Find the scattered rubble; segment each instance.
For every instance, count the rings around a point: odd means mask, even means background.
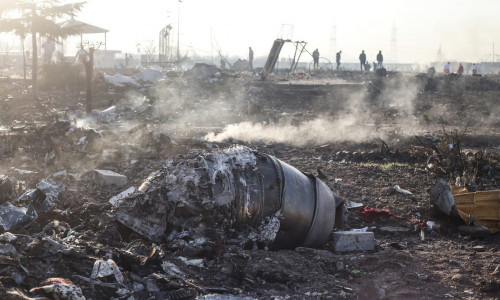
[[[36,106],[20,79],[0,79],[0,267],[0,298],[97,299],[377,299],[426,299],[461,298],[496,299],[499,289],[498,233],[490,232],[496,223],[483,217],[492,216],[497,202],[488,198],[485,215],[477,201],[498,191],[500,184],[498,120],[497,101],[500,83],[497,77],[445,79],[434,73],[432,93],[427,90],[428,79],[388,72],[385,77],[353,72],[349,80],[305,76],[300,78],[271,76],[267,82],[256,82],[251,72],[219,71],[215,66],[199,66],[188,72],[146,70],[138,75],[129,74],[121,88],[98,76],[95,83],[95,110],[83,115],[85,105],[78,91],[41,90]],[[283,135],[282,125],[299,126],[320,116],[358,123],[358,128],[329,126],[326,134],[353,135],[360,130],[369,130],[363,138],[320,142],[311,139],[297,147],[283,141],[251,139],[243,142],[232,136],[215,143],[205,138],[209,132],[220,133],[226,126],[244,121],[264,125]],[[460,132],[465,119],[474,120],[472,134],[452,135],[449,130]],[[413,99],[412,109],[401,109],[400,99]],[[459,183],[461,195],[447,184]],[[308,129],[307,136],[314,137],[322,132]],[[444,209],[445,214],[436,214],[431,205]],[[364,120],[344,119],[359,114]],[[441,177],[439,188],[431,189]],[[346,211],[340,203],[346,198]],[[465,202],[470,210],[459,208]]]
[[[86,298],[84,297],[81,289],[73,284],[72,282],[66,279],[60,278],[48,278],[41,283],[42,286],[31,289],[29,293],[43,292],[44,294],[49,295],[55,299],[68,300],[85,300]]]
[[[458,193],[453,195],[458,212],[463,220],[468,224],[473,223],[476,225],[487,227],[492,233],[500,232],[500,190],[492,190],[488,191],[480,191],[472,193],[462,192],[464,193]]]
[[[164,78],[164,74],[160,71],[149,69],[145,69],[140,73],[133,76],[126,76],[121,74],[109,75],[104,75],[105,81],[117,87],[141,87],[147,84],[156,84],[160,79]]]
[[[111,185],[122,186],[127,184],[127,177],[121,174],[108,170],[106,170],[94,169],[94,176],[97,184],[102,185]]]
[[[366,232],[344,231],[338,231],[333,233],[333,240],[334,250],[339,252],[354,251],[369,251],[375,249],[374,238],[374,232]]]
[[[440,211],[449,216],[453,213],[454,215],[458,214],[453,197],[451,190],[448,184],[445,180],[441,178],[432,189],[429,190],[431,204],[436,205]]]
[[[119,74],[115,74],[117,75],[104,75],[105,81],[117,87],[126,87],[124,86],[139,87],[140,83],[135,79],[131,77],[126,76]]]
[[[465,225],[461,225],[463,226],[458,226],[457,229],[462,234],[470,236],[474,238],[478,238],[480,239],[488,237],[491,233],[489,229],[487,227],[483,226]]]
[[[19,226],[24,226],[29,224],[37,218],[37,213],[31,206],[30,209],[22,207],[18,207],[8,202],[6,202],[0,206],[0,226],[3,231],[9,231]]]
[[[429,192],[431,196],[431,203],[437,206],[442,213],[461,218],[468,225],[473,224],[480,225],[470,229],[470,233],[481,231],[481,227],[487,227],[493,233],[500,232],[500,190],[480,191],[473,193],[468,193],[467,189],[454,187],[452,191],[447,182],[441,179],[438,182]],[[463,233],[468,231],[462,228]]]

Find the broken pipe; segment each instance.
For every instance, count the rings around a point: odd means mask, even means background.
[[[151,174],[135,192],[118,200],[114,210],[116,220],[140,234],[154,241],[162,241],[212,239],[227,243],[235,242],[245,245],[250,242],[255,246],[266,248],[294,248],[298,246],[320,246],[329,240],[335,224],[341,226],[344,206],[342,198],[334,195],[324,183],[311,174],[303,173],[270,155],[261,154],[243,146],[236,146],[225,150],[192,154],[171,158],[156,171]]]

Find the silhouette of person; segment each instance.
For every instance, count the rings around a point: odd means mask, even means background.
[[[250,70],[253,70],[253,63],[254,53],[251,47],[249,47],[249,66]]]
[[[316,70],[319,68],[319,54],[320,56],[318,49],[314,50],[312,54],[313,58],[313,69]]]
[[[336,53],[336,66],[337,64],[336,68],[338,72],[340,67],[341,61],[340,63],[341,59],[341,55],[342,51],[340,51]]]
[[[476,64],[474,63],[473,62],[472,69],[472,75],[477,75],[478,73],[478,68]]]
[[[360,68],[362,72],[363,68],[365,68],[365,72],[366,70],[366,64],[365,66],[366,60],[366,53],[365,55],[364,50],[362,50],[362,52],[359,56],[360,64]]]
[[[369,72],[371,68],[371,64],[367,61],[365,64],[365,71]]]
[[[43,60],[46,64],[51,62],[52,61],[52,57],[55,50],[55,45],[54,41],[50,38],[45,42],[43,43],[42,48],[44,49]]]
[[[78,62],[84,64],[84,65],[88,63],[89,61],[89,56],[88,52],[84,49],[83,45],[81,45],[77,52],[75,56],[76,62]]]
[[[376,57],[378,65],[377,64],[377,68],[382,68],[383,64],[383,56],[381,50],[379,50],[379,52]]]
[[[444,65],[443,70],[443,71],[445,75],[449,75],[450,73],[450,62],[448,62]]]

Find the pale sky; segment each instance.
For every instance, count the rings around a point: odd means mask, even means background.
[[[136,44],[152,40],[158,45],[159,30],[171,23],[176,38],[178,25],[177,20],[180,11],[180,38],[181,52],[189,51],[189,55],[210,56],[212,51],[215,57],[219,48],[225,56],[247,57],[249,45],[253,48],[256,56],[267,56],[273,41],[278,35],[283,24],[293,24],[293,40],[308,42],[307,49],[311,52],[318,47],[321,55],[333,61],[335,50],[342,50],[344,62],[357,62],[360,51],[365,50],[369,60],[374,60],[378,50],[382,50],[387,61],[428,63],[437,59],[437,52],[441,45],[443,60],[462,61],[491,61],[494,43],[499,46],[495,53],[500,53],[500,17],[500,1],[496,0],[346,0],[312,0],[306,1],[286,0],[254,0],[250,1],[228,0],[185,0],[181,3],[177,0],[144,0],[138,1],[88,0],[77,19],[108,29],[108,49],[136,53]],[[394,24],[396,29],[396,54],[391,50],[392,31]]]

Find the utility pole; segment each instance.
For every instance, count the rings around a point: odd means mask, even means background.
[[[94,59],[93,58],[94,54],[94,50],[95,50],[93,45],[89,45],[89,60],[83,62],[85,67],[86,79],[86,111],[87,113],[91,113],[92,109],[92,92],[93,70]]]
[[[332,39],[333,48],[332,57],[334,57],[336,53],[337,48],[337,44],[336,27],[336,22],[333,26]]]
[[[38,64],[37,57],[38,59],[37,37],[37,32],[34,24],[36,17],[36,8],[37,8],[35,3],[33,3],[31,7],[31,27],[32,43],[32,47],[33,51],[32,56],[32,93],[35,100],[38,100],[38,89],[37,82]]]
[[[180,61],[180,3],[183,1],[179,0],[178,3],[178,15],[177,34],[177,60]]]
[[[334,50],[334,36],[333,31],[334,33],[334,29],[333,25],[331,25],[330,34],[330,39],[329,50],[330,54],[334,54],[335,53]]]
[[[24,85],[26,88],[27,83],[26,82],[26,54],[24,44],[24,37],[21,37],[21,45],[23,56],[23,71]]]
[[[391,32],[391,55],[395,63],[396,61],[397,63],[397,29],[396,24],[394,21],[393,24]]]
[[[213,29],[211,25],[210,29],[211,39],[211,63],[214,64],[213,55]]]

